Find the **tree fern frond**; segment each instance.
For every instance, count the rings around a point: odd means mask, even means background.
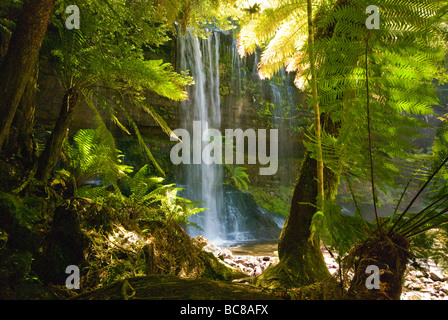
[[[241,57],[247,54],[252,54],[257,46],[262,46],[276,35],[279,24],[283,24],[284,20],[290,20],[291,15],[298,14],[302,14],[304,19],[306,20],[306,1],[300,0],[291,0],[287,1],[280,1],[272,6],[265,9],[256,19],[252,19],[249,23],[243,26],[238,37],[238,46]]]

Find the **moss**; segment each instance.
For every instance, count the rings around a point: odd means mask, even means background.
[[[280,215],[287,216],[289,213],[291,203],[293,187],[280,186],[273,188],[267,188],[263,186],[251,186],[249,191],[254,197],[258,205],[273,213],[282,214]]]
[[[123,281],[118,281],[108,286],[92,291],[81,294],[72,298],[76,300],[120,300],[124,299],[153,300],[214,300],[280,300],[285,298],[282,292],[275,292],[252,287],[253,286],[203,279],[185,279],[174,276],[160,275],[152,275],[150,276],[129,278]],[[127,291],[125,297],[122,291]]]
[[[287,292],[291,299],[292,300],[341,300],[343,296],[342,293],[340,283],[336,279],[332,277],[323,280],[304,287],[298,288],[289,289]]]
[[[276,266],[269,268],[262,274],[253,280],[254,284],[271,289],[283,289],[296,288],[310,285],[317,282],[330,278],[331,276],[324,261],[319,247],[306,240],[301,247],[302,252],[292,252],[285,256]]]
[[[231,280],[234,276],[235,272],[231,269],[227,267],[222,263],[210,252],[200,251],[199,257],[202,261],[204,265],[204,270],[201,275],[201,278],[213,280]]]

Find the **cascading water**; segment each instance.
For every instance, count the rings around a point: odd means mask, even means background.
[[[195,84],[188,88],[189,100],[182,103],[182,125],[188,132],[193,133],[193,121],[200,121],[203,134],[207,128],[219,129],[221,120],[219,85],[219,32],[213,32],[205,39],[199,39],[188,29],[186,34],[180,37],[178,43],[178,64],[181,71],[189,71],[194,80]],[[203,232],[194,228],[190,228],[189,232],[191,236],[202,234],[209,239],[216,242],[221,241],[225,236],[220,219],[223,202],[223,177],[222,168],[215,164],[205,164],[201,160],[201,164],[195,164],[185,165],[184,169],[186,189],[186,197],[194,201],[202,201],[207,210],[192,217],[190,220],[202,228]]]
[[[211,128],[220,130],[241,128],[245,130],[244,108],[248,107],[242,95],[248,76],[252,77],[250,81],[260,81],[259,76],[252,71],[247,72],[247,60],[240,57],[238,53],[236,39],[231,35],[217,31],[210,32],[209,36],[204,39],[199,39],[188,29],[185,34],[178,37],[177,65],[179,71],[188,71],[194,80],[194,84],[188,88],[189,100],[182,103],[181,114],[181,126],[190,133],[190,137],[194,135],[194,122],[200,122],[203,134],[207,128]],[[184,187],[182,196],[194,201],[202,201],[206,210],[190,217],[190,221],[199,226],[202,230],[192,227],[187,230],[190,236],[203,235],[215,243],[223,243],[262,239],[276,239],[279,235],[282,222],[275,218],[268,212],[256,204],[255,200],[250,194],[241,192],[223,184],[223,166],[214,164],[206,164],[202,160],[201,164],[184,164],[177,182]],[[231,58],[231,80],[229,86],[232,93],[227,95],[225,99],[221,102],[220,89],[220,52],[223,58]],[[222,118],[226,119],[225,124],[221,123]],[[209,142],[202,142],[202,148]],[[221,128],[228,125],[232,127]]]

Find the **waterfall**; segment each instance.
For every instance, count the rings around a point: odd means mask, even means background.
[[[247,70],[246,59],[239,56],[237,48],[237,42],[232,35],[216,31],[210,32],[208,37],[201,39],[195,36],[190,29],[185,34],[178,37],[177,52],[177,65],[178,71],[187,71],[194,80],[194,85],[187,87],[189,97],[188,101],[183,101],[180,112],[180,126],[193,136],[193,122],[200,121],[203,133],[208,128],[218,129],[222,132],[226,129],[235,129],[254,122],[244,122],[245,112],[244,108],[249,106],[242,93],[250,75],[252,81],[261,81],[256,73]],[[187,231],[191,238],[201,234],[216,244],[261,239],[276,239],[279,235],[282,218],[275,220],[270,213],[258,206],[252,195],[241,192],[230,186],[223,186],[224,175],[222,165],[206,164],[202,160],[201,164],[182,164],[180,177],[176,178],[179,185],[185,187],[181,196],[191,200],[203,202],[202,207],[207,209],[189,218],[189,221],[199,226],[202,230],[189,225]],[[231,70],[230,90],[233,94],[227,94],[225,99],[221,102],[220,87],[220,59],[230,58]],[[203,147],[209,142],[201,142]],[[224,118],[226,123],[221,123]]]
[[[189,100],[182,102],[182,126],[192,134],[193,121],[200,121],[203,133],[208,128],[220,129],[221,119],[219,84],[219,46],[220,36],[219,32],[213,32],[205,39],[199,39],[188,29],[186,33],[178,39],[178,64],[181,71],[189,71],[194,80],[195,84],[188,88]],[[203,201],[203,207],[208,209],[190,218],[192,222],[202,227],[203,232],[194,228],[188,228],[191,236],[202,234],[209,239],[216,242],[221,241],[225,236],[224,229],[220,221],[223,203],[223,174],[222,169],[218,164],[186,164],[184,169],[186,189],[186,197],[194,201]]]

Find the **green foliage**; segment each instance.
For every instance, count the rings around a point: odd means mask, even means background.
[[[121,164],[120,158],[122,157],[116,149],[109,131],[105,130],[81,129],[73,136],[73,146],[66,141],[64,148],[64,152],[67,161],[68,173],[64,171],[59,171],[63,175],[69,175],[69,179],[74,182],[76,190],[89,181],[97,177],[101,178],[104,184],[112,184],[118,192],[119,190],[117,181],[125,176],[126,173],[132,172],[132,167]]]
[[[289,213],[292,199],[293,187],[282,186],[278,186],[274,188],[259,187],[251,184],[249,191],[254,197],[258,205],[265,208],[270,212],[282,215],[286,217]]]
[[[300,49],[306,41],[308,32],[307,24],[306,5],[306,1],[302,0],[287,0],[274,3],[264,3],[261,11],[256,15],[250,17],[250,20],[243,24],[239,37],[240,53],[244,55],[253,53],[258,46],[264,49],[259,66],[259,73],[262,78],[269,78],[285,66],[287,71],[297,71],[300,63],[300,58],[303,54]],[[316,5],[320,5],[323,1],[317,1]],[[302,72],[298,71],[298,79]]]
[[[152,196],[152,202],[160,201],[161,205],[160,208],[165,215],[168,220],[173,220],[182,225],[186,226],[191,224],[198,228],[196,224],[192,223],[187,219],[194,214],[204,211],[208,208],[200,208],[196,206],[199,205],[199,202],[193,202],[190,200],[183,198],[177,196],[177,193],[182,189],[178,188],[173,188],[171,184],[162,188],[156,189],[156,192]]]
[[[411,139],[419,136],[419,129],[427,126],[415,116],[434,113],[430,106],[439,104],[433,81],[438,72],[438,67],[444,59],[433,17],[437,14],[437,4],[417,1],[411,6],[408,1],[402,3],[385,1],[381,6],[381,28],[377,30],[369,30],[364,27],[366,16],[363,10],[357,9],[366,7],[367,1],[352,1],[335,7],[334,12],[325,12],[325,17],[318,21],[318,27],[322,29],[332,27],[332,34],[315,41],[320,58],[319,77],[319,102],[324,113],[329,115],[333,122],[340,124],[337,137],[326,132],[323,136],[325,164],[336,172],[344,172],[363,181],[369,181],[370,165],[368,154],[367,125],[366,104],[367,100],[370,107],[370,125],[376,185],[386,193],[386,186],[394,185],[397,178],[405,172],[411,172],[415,169],[408,160],[413,157],[413,147]],[[315,146],[308,144],[308,148],[315,152]],[[310,72],[306,69],[303,74],[305,78]],[[409,15],[416,19],[408,20]]]
[[[443,120],[439,128],[438,128],[433,146],[432,153],[433,158],[432,169],[435,170],[448,156],[448,124],[444,118]],[[435,194],[433,197],[434,199],[448,193],[448,166],[445,165],[435,177],[431,185],[431,191]]]
[[[353,216],[344,213],[341,207],[332,201],[327,201],[325,204],[326,212],[321,218],[320,224],[316,226],[317,231],[325,245],[332,251],[336,253],[341,257],[348,253],[355,243],[366,239],[371,233],[374,227],[374,226],[366,222],[362,216],[357,211]]]
[[[320,1],[315,17],[317,36],[315,44],[318,58],[319,103],[323,113],[340,126],[337,136],[324,133],[323,137],[325,165],[337,173],[345,172],[364,181],[368,180],[369,164],[367,151],[366,108],[366,82],[370,85],[371,125],[376,178],[380,183],[379,187],[386,191],[386,186],[395,184],[394,178],[401,175],[400,169],[412,171],[413,167],[407,168],[408,163],[398,160],[412,158],[412,140],[425,125],[414,116],[432,113],[431,105],[439,104],[432,80],[438,75],[444,59],[437,11],[444,1],[386,1],[381,4],[381,29],[369,31],[365,26],[366,17],[365,8],[371,3],[361,0],[333,2]],[[299,88],[309,91],[310,87],[308,81],[310,77],[309,58],[307,54],[307,27],[303,13],[306,8],[306,0],[282,1],[267,7],[241,29],[239,46],[244,53],[251,53],[258,45],[264,48],[258,72],[263,76],[272,77],[279,68],[285,67],[289,71],[297,71],[296,84]],[[310,132],[311,143],[306,144],[309,150],[315,153],[316,149],[314,138]]]
[[[438,74],[445,60],[443,47],[441,40],[439,7],[444,1],[386,1],[381,6],[381,28],[377,30],[369,30],[363,27],[365,16],[353,6],[346,4],[336,7],[333,18],[327,14],[328,20],[322,19],[323,26],[333,26],[332,37],[324,37],[318,43],[321,56],[320,81],[320,101],[324,111],[330,115],[333,121],[340,123],[339,137],[327,134],[324,138],[326,161],[333,170],[346,173],[363,181],[371,181],[373,201],[376,210],[376,186],[384,193],[405,175],[416,171],[417,157],[412,152],[413,147],[411,139],[419,135],[418,131],[426,125],[416,117],[420,115],[433,114],[431,106],[439,104],[433,80]],[[417,213],[408,212],[413,203],[433,177],[431,175],[405,210],[400,213],[388,231],[388,236],[394,231],[405,237],[410,238],[446,222],[443,216],[446,211],[446,198],[440,198],[432,202]],[[351,1],[363,8],[368,3],[363,1]],[[397,225],[406,214],[405,223]]]
[[[448,243],[448,235],[446,225],[441,227],[430,231],[417,236],[412,239],[412,244],[413,252],[416,258],[422,259],[426,260],[430,258],[439,266],[448,271],[448,254],[446,250]]]
[[[310,227],[310,235],[309,240],[313,242],[316,241],[316,243],[318,243],[320,239],[320,232],[322,229],[324,217],[324,215],[322,211],[318,211],[313,215]]]
[[[151,176],[150,165],[145,165],[131,177],[123,172],[121,176],[121,180],[115,182],[115,192],[111,192],[107,185],[103,186],[97,186],[85,185],[79,188],[77,195],[81,197],[89,198],[114,208],[124,214],[128,214],[131,219],[162,220],[171,220],[182,225],[192,224],[187,220],[191,216],[206,209],[196,207],[200,204],[177,196],[178,192],[183,189],[175,187],[175,184],[162,184],[164,178]],[[131,172],[130,167],[126,166],[127,173]],[[123,195],[128,193],[128,196]]]
[[[99,108],[104,109],[114,123],[129,135],[129,130],[117,119],[117,111],[124,111],[148,158],[159,170],[163,176],[164,172],[157,163],[155,158],[143,141],[137,126],[127,110],[130,106],[141,109],[154,119],[168,135],[172,133],[165,121],[146,101],[147,93],[153,92],[166,98],[179,101],[187,98],[185,86],[192,83],[192,79],[183,74],[176,73],[171,65],[160,60],[147,60],[148,53],[170,39],[167,35],[171,27],[165,24],[154,6],[148,5],[146,1],[136,1],[131,5],[115,0],[102,1],[90,0],[81,0],[74,3],[63,1],[58,2],[53,23],[57,28],[58,33],[51,35],[45,47],[46,57],[60,77],[61,86],[66,90],[76,88],[81,94],[78,102],[85,101],[99,118]],[[82,26],[80,30],[66,30],[65,25],[65,9],[69,3],[78,5],[82,14]]]
[[[197,208],[197,203],[177,196],[177,193],[183,189],[175,187],[175,184],[162,185],[163,178],[149,176],[149,167],[145,164],[132,178],[128,177],[124,182],[130,187],[131,194],[126,201],[127,205],[131,204],[136,211],[140,207],[154,208],[153,216],[145,216],[146,210],[142,210],[143,215],[142,218],[152,219],[161,217],[167,220],[173,220],[181,225],[185,225],[189,224],[188,217],[204,210],[203,208]],[[154,216],[154,211],[157,213]]]
[[[208,27],[212,26],[221,30],[227,30],[235,28],[234,24],[231,20],[238,11],[233,7],[234,0],[205,0],[201,1],[181,0],[175,0],[171,1],[155,1],[155,7],[158,13],[165,16],[165,23],[168,25],[178,24],[184,33],[188,27],[195,29],[199,36],[204,36],[208,33],[204,30]]]
[[[338,176],[343,176],[349,184],[355,202],[366,181],[371,181],[371,169],[376,189],[387,197],[408,176],[416,171],[421,165],[421,157],[414,152],[413,141],[427,125],[417,116],[433,114],[432,106],[439,104],[434,83],[435,78],[446,79],[441,74],[446,72],[444,52],[445,48],[442,18],[446,11],[446,1],[399,0],[383,1],[378,5],[381,13],[381,27],[377,30],[368,30],[365,25],[366,17],[365,8],[373,3],[362,0],[350,0],[333,2],[319,1],[314,20],[316,27],[315,51],[317,56],[319,105],[324,116],[323,121],[330,120],[338,129],[322,133],[323,154],[325,166]],[[243,26],[239,39],[241,54],[252,53],[258,45],[264,49],[258,72],[263,77],[272,77],[275,72],[284,67],[289,71],[296,71],[296,86],[310,92],[311,71],[304,10],[306,1],[292,0],[269,5]],[[351,217],[341,214],[341,209],[330,203],[324,215],[316,214],[311,227],[312,231],[341,252],[347,252],[353,239],[360,239],[361,234],[354,234],[352,229],[363,222],[359,216]],[[408,217],[416,217],[412,224],[401,230],[411,237],[442,223],[447,198],[442,198],[439,202],[430,204],[422,212]],[[314,129],[311,125],[306,146],[314,158],[319,159],[318,142],[314,136]],[[435,146],[442,160],[446,148]],[[425,178],[420,170],[414,180]],[[369,149],[372,153],[373,163],[371,167]]]
[[[22,199],[14,195],[8,193],[0,192],[0,202],[3,209],[3,214],[12,214],[15,220],[24,225],[30,227],[36,224],[44,218],[43,213],[38,210],[37,211],[37,207],[33,206],[32,198],[26,198]],[[8,209],[5,208],[6,205]]]
[[[226,168],[229,173],[229,178],[232,183],[241,191],[250,189],[249,188],[249,186],[250,180],[248,175],[245,171],[248,169],[244,167],[236,167],[229,165],[225,165]]]

